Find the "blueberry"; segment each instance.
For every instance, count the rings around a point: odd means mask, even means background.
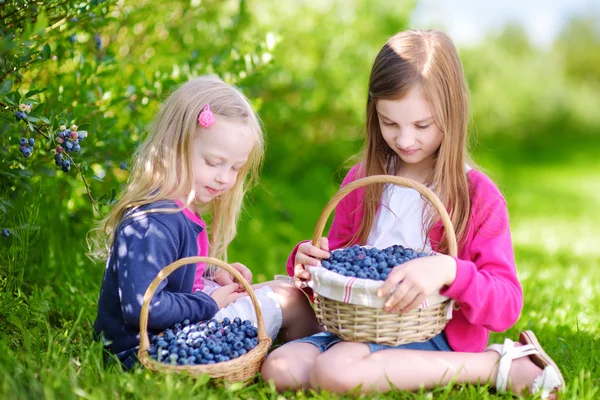
[[[28,142],[27,139],[28,138],[23,137],[21,139],[20,137],[19,144],[22,146],[26,146]]]
[[[8,237],[10,236],[10,232],[8,228],[7,230],[6,228],[2,230],[2,234],[4,237]]]
[[[29,144],[29,146],[34,146],[35,144],[35,139],[33,138],[29,138],[28,142]]]
[[[17,111],[16,110],[15,115],[17,121],[21,120],[25,120],[27,118],[27,114],[23,111]]]
[[[67,159],[63,159],[62,164],[62,170],[65,172],[69,172],[71,167],[71,164],[69,160]]]
[[[95,46],[97,50],[101,49],[102,45],[102,39],[98,33],[97,32],[94,36]]]

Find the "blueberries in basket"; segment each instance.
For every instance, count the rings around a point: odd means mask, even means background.
[[[362,247],[357,244],[349,248],[332,251],[329,259],[320,263],[324,268],[345,276],[376,280],[385,280],[392,269],[394,267],[410,260],[426,256],[429,254],[422,252],[418,252],[413,249],[404,247],[400,245],[394,245],[384,249],[368,248]]]
[[[186,319],[182,323],[178,323],[167,329],[160,335],[151,335],[150,340],[150,346],[148,352],[151,358],[168,364],[187,365],[210,364],[228,361],[240,357],[255,348],[259,342],[257,337],[258,329],[248,320],[242,321],[238,316],[232,321],[226,318],[222,321],[214,320],[192,323]]]

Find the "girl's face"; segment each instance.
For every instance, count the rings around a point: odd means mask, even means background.
[[[441,145],[443,134],[434,123],[430,106],[423,96],[421,88],[418,84],[411,89],[407,95],[400,99],[394,100],[377,100],[376,107],[382,136],[391,149],[398,155],[405,164],[401,168],[401,172],[415,172],[417,176],[422,176],[433,168],[433,156]]]
[[[207,128],[200,128],[192,143],[192,158],[196,196],[196,200],[207,203],[232,188],[236,181],[239,170],[244,166],[255,144],[255,140],[249,128],[246,124],[217,115],[214,124]]]

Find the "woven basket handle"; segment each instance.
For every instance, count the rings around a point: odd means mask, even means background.
[[[325,226],[330,215],[340,201],[348,194],[354,190],[371,184],[384,183],[389,183],[415,189],[426,198],[433,206],[441,217],[443,226],[447,235],[449,255],[457,257],[457,241],[453,226],[449,216],[444,206],[436,194],[424,185],[413,180],[391,175],[373,175],[356,180],[348,184],[338,191],[331,199],[325,207],[317,223],[312,241],[313,246],[319,247],[319,243],[323,233]]]
[[[250,284],[249,285],[240,273],[228,264],[215,258],[209,257],[194,256],[190,257],[182,258],[170,264],[159,272],[155,279],[151,283],[145,292],[140,317],[140,346],[139,351],[140,353],[148,350],[150,345],[147,330],[149,308],[150,302],[159,284],[173,272],[181,267],[185,265],[203,262],[219,267],[232,274],[236,281],[242,284],[250,297],[256,313],[258,328],[258,339],[262,341],[268,338],[262,314],[259,303]]]

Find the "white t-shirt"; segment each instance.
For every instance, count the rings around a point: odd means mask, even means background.
[[[423,228],[423,213],[424,207],[433,207],[428,200],[424,199],[415,189],[389,184],[385,184],[382,200],[366,244],[381,249],[397,244],[428,253],[432,251],[429,240]],[[471,171],[471,167],[465,164],[465,172]]]
[[[394,245],[402,245],[420,251],[431,252],[431,247],[427,236],[423,229],[423,208],[430,203],[421,197],[419,192],[411,188],[402,187],[391,184],[386,184],[383,191],[381,205],[378,211],[366,244],[381,249]]]

